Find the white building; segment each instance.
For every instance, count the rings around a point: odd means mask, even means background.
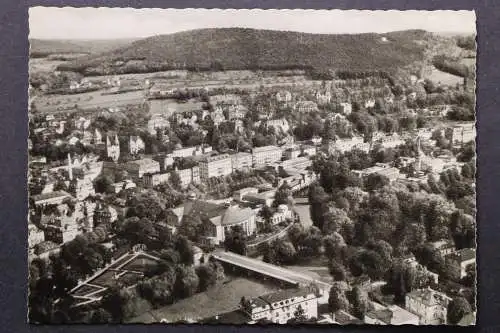
[[[352,104],[347,102],[344,102],[340,103],[341,108],[344,115],[349,115],[352,111]]]
[[[139,153],[140,152],[144,152],[145,148],[145,144],[141,137],[139,136],[130,136],[129,139],[129,152],[131,155],[135,155]]]
[[[203,159],[199,162],[200,171],[200,175],[201,179],[205,180],[214,177],[226,176],[232,173],[232,159],[230,155],[226,154],[220,154],[222,155],[210,156]]]
[[[451,298],[445,294],[434,290],[430,288],[418,289],[406,294],[405,303],[405,308],[410,312],[415,314],[420,317],[419,323],[422,325],[439,325],[446,324],[447,312],[447,308]]]
[[[270,145],[270,146],[259,147],[252,150],[253,159],[253,163],[254,167],[266,166],[276,162],[280,161],[282,157],[282,149],[279,147]]]
[[[237,170],[241,171],[250,170],[252,167],[253,159],[252,154],[244,152],[238,152],[238,153],[230,155],[231,156],[232,170],[233,172]]]
[[[259,320],[266,319],[278,324],[286,324],[289,320],[293,318],[296,311],[301,308],[306,318],[318,318],[318,303],[317,296],[311,291],[300,289],[294,289],[292,290],[285,290],[262,296],[248,300],[242,300],[241,309],[243,311],[250,317],[253,322],[258,322]]]

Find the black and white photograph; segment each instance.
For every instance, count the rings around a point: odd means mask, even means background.
[[[28,190],[28,322],[32,324],[129,324],[136,323],[334,325],[476,325],[476,17],[474,11],[253,9],[203,9],[30,7],[29,11]]]

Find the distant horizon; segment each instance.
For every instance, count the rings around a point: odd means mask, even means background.
[[[163,33],[146,36],[133,37],[135,36],[128,37],[106,38],[88,38],[84,37],[80,38],[49,38],[29,37],[29,39],[43,40],[64,41],[107,41],[130,40],[137,40],[149,38],[157,36],[168,35],[191,31],[211,29],[244,29],[261,30],[285,32],[291,32],[307,34],[324,35],[349,35],[372,34],[387,34],[406,31],[418,30],[422,30],[433,34],[453,36],[475,35],[477,32],[444,31],[440,32],[436,31],[431,31],[423,29],[411,29],[395,30],[384,32],[374,32],[348,33],[344,32],[340,33],[313,33],[290,30],[265,29],[242,27],[234,26],[236,27],[224,27],[202,28],[197,28],[173,32],[171,33]]]
[[[450,10],[430,11],[409,10],[405,11],[390,10],[386,11],[353,10],[267,9],[154,9],[114,8],[30,7],[29,12],[30,39],[67,40],[105,40],[138,39],[193,30],[216,28],[243,28],[331,35],[336,34],[390,33],[395,31],[416,30],[423,30],[433,33],[459,35],[476,33],[475,11],[454,11]]]

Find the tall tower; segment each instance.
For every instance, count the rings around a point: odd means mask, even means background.
[[[111,139],[109,138],[111,137],[107,136],[106,141],[106,146],[107,156],[111,158],[114,162],[117,162],[119,158],[120,154],[120,147],[118,137],[116,133]]]
[[[421,149],[421,140],[420,136],[417,136],[416,142],[417,144],[417,155],[416,166],[416,170],[415,170],[417,174],[420,174],[421,170],[421,161],[423,153]]]
[[[73,170],[71,157],[69,152],[67,156],[68,164],[68,168],[69,180],[71,181],[73,178]]]

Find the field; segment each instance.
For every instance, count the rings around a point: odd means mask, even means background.
[[[432,68],[430,75],[426,77],[436,83],[439,83],[443,85],[455,86],[458,82],[458,84],[462,84],[463,82],[463,78],[458,76],[453,75],[439,70],[435,68]]]
[[[67,109],[73,109],[76,104],[80,109],[98,108],[96,107],[105,108],[123,106],[129,104],[140,104],[145,101],[144,95],[143,91],[133,91],[120,94],[102,95],[102,91],[94,91],[92,92],[69,95],[47,95],[39,96],[34,99],[35,106],[38,111],[47,113],[61,111]]]
[[[33,58],[29,59],[29,71],[32,72],[53,72],[56,68],[56,67],[61,64],[66,62],[65,61],[55,60],[50,60],[46,58]]]
[[[165,319],[169,322],[176,322],[184,320],[198,320],[236,309],[241,297],[253,298],[278,290],[278,288],[242,278],[236,278],[223,285],[211,289],[205,292],[197,294],[187,299],[181,300],[174,304],[155,310],[149,311],[131,320],[130,322],[151,323]]]
[[[168,117],[175,113],[180,113],[198,110],[201,110],[203,103],[194,100],[190,100],[185,103],[178,103],[172,99],[166,99],[162,100],[149,100],[149,109],[151,114],[162,114]]]

